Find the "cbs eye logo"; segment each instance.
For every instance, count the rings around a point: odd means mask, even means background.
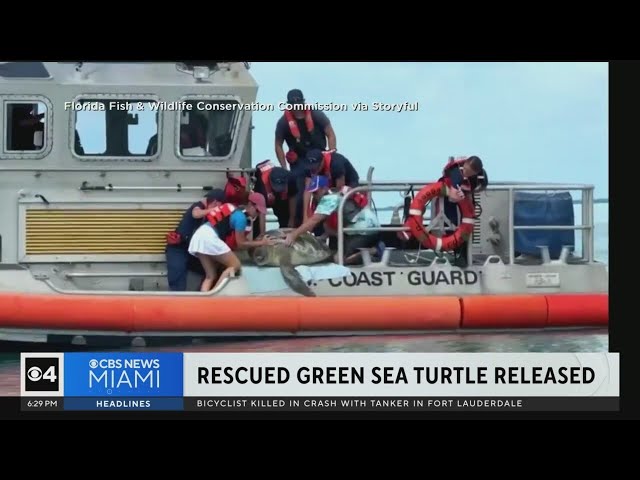
[[[58,374],[59,362],[58,358],[25,358],[25,391],[58,391]]]

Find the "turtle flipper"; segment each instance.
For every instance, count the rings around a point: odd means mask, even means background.
[[[316,295],[302,278],[300,274],[292,264],[291,257],[292,249],[285,246],[281,246],[282,251],[279,252],[280,264],[280,270],[286,284],[295,292],[308,297],[315,297]]]

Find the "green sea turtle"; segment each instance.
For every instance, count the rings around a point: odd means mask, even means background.
[[[264,235],[281,242],[271,246],[262,246],[251,249],[249,255],[252,261],[259,266],[268,266],[279,267],[286,284],[294,291],[305,296],[315,296],[315,294],[304,281],[295,267],[301,265],[311,265],[323,262],[332,258],[333,254],[325,244],[312,234],[306,233],[299,236],[292,246],[288,247],[283,243],[287,235],[292,229],[283,228],[267,231]]]

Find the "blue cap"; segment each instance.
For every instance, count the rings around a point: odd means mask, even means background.
[[[224,202],[226,198],[226,196],[223,190],[218,188],[214,188],[206,193],[205,198],[209,201],[215,201]]]
[[[270,177],[270,181],[273,192],[283,192],[287,190],[287,186],[289,181],[289,173],[286,169],[279,167],[275,167],[271,169]]]
[[[318,175],[311,178],[311,182],[306,188],[306,192],[314,192],[322,188],[329,188],[329,179],[325,176],[320,176]]]
[[[308,151],[306,155],[306,159],[309,164],[314,164],[319,163],[321,162],[323,158],[323,154],[322,150],[318,149],[312,149]]]

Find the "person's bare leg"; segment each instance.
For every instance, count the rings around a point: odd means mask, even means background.
[[[202,265],[205,272],[205,277],[201,285],[200,292],[205,292],[210,291],[213,287],[217,274],[215,262],[214,257],[204,254],[198,252],[198,257]]]
[[[225,267],[226,267],[219,277],[214,287],[215,288],[226,278],[235,275],[240,272],[241,268],[241,263],[238,257],[231,251],[227,252],[227,253],[213,257],[215,261],[221,263]]]

